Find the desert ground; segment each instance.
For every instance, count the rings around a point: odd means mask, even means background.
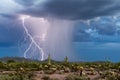
[[[67,57],[66,56],[65,60],[60,62],[51,60],[51,59],[49,56],[48,59],[44,61],[32,61],[28,62],[24,61],[19,62],[14,60],[8,60],[5,62],[1,61],[0,64],[0,80],[120,80],[120,63],[113,63],[108,61],[100,62],[69,62]]]

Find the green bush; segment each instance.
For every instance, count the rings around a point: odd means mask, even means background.
[[[27,76],[23,75],[25,76],[21,75],[0,75],[0,80],[29,80],[28,76]]]

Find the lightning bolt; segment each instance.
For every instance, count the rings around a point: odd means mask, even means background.
[[[26,49],[24,53],[24,57],[27,58],[27,54],[30,49],[31,49],[32,45],[34,45],[39,49],[41,56],[41,60],[40,58],[41,61],[44,60],[44,52],[42,48],[41,48],[39,44],[37,44],[37,43],[34,39],[34,38],[29,32],[25,24],[25,19],[29,18],[31,16],[22,16],[21,18],[23,27],[25,31],[25,32],[29,38],[30,38],[31,42],[27,49]],[[42,39],[44,42],[45,37],[44,33]]]

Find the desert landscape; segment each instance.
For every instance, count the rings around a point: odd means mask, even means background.
[[[21,58],[17,59],[17,57],[14,61],[14,58],[10,60],[8,58],[8,60],[3,62],[1,60],[0,65],[0,80],[120,80],[120,63],[112,63],[108,61],[102,62],[69,62],[67,57],[62,61],[58,62],[58,61],[51,60],[50,55],[47,60],[43,61],[34,61]],[[20,61],[15,61],[15,60],[19,60]],[[6,58],[4,59],[6,60]],[[2,60],[4,60],[3,58]]]

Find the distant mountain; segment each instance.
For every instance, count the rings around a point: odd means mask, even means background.
[[[13,60],[17,62],[24,62],[22,61],[27,62],[47,62],[47,59],[43,61],[36,60],[32,59],[28,59],[21,57],[2,57],[4,58],[0,58],[0,61],[7,62],[9,60]],[[59,63],[61,61],[50,60],[53,62]]]
[[[5,62],[7,62],[9,60],[13,60],[17,62],[24,62],[22,61],[27,62],[47,62],[48,60],[47,59],[43,61],[36,60],[23,58],[24,57],[2,57],[4,58],[0,58],[0,61]],[[93,61],[93,63],[103,63],[107,61],[105,61]],[[56,63],[60,63],[64,61],[59,61],[51,60],[51,62]],[[76,62],[71,62],[74,63],[86,63],[83,61],[74,61]],[[88,62],[89,62],[89,61],[88,60]]]
[[[38,62],[38,60],[27,59],[22,57],[2,57],[4,58],[0,58],[0,61],[7,62],[9,60],[13,60],[17,62],[24,62],[22,61],[27,62]]]

